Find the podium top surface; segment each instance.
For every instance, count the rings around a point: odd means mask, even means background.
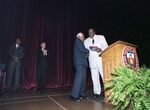
[[[106,48],[101,54],[105,53],[105,52],[114,46],[118,44],[121,44],[133,47],[137,48],[138,46],[130,43],[119,40],[114,43],[110,45],[108,45],[110,46]]]

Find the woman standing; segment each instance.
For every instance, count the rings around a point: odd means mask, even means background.
[[[47,72],[48,64],[48,58],[47,57],[48,55],[46,47],[46,43],[45,42],[41,42],[41,48],[38,50],[37,55],[37,92],[41,92],[44,91],[45,87],[45,76]]]

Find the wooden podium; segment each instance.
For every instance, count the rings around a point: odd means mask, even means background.
[[[103,68],[104,80],[104,86],[105,84],[105,83],[111,79],[111,73],[115,67],[122,65],[125,66],[131,64],[132,67],[133,65],[133,63],[135,68],[139,68],[139,64],[138,59],[136,52],[136,50],[137,46],[133,44],[122,41],[118,41],[112,44],[108,47],[100,54],[102,57]],[[107,97],[109,93],[107,95],[106,91],[105,94],[106,99],[107,101]]]

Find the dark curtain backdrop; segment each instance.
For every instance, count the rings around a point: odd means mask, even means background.
[[[150,32],[150,15],[149,17],[150,9],[150,5],[148,1],[144,1],[128,0],[124,1],[116,0],[94,0],[90,1],[84,0],[1,0],[0,3],[0,61],[7,64],[8,60],[8,48],[10,44],[15,42],[15,37],[21,37],[23,42],[24,52],[24,56],[22,64],[21,75],[21,81],[22,87],[28,89],[36,87],[36,54],[42,40],[46,41],[47,43],[49,58],[49,67],[48,72],[46,78],[46,88],[53,88],[71,86],[73,81],[74,73],[74,69],[72,63],[72,52],[75,36],[78,32],[83,31],[87,37],[87,32],[88,28],[93,27],[95,28],[98,34],[103,34],[106,38],[109,44],[110,44],[118,40],[122,40],[139,45],[138,50],[138,54],[140,61],[140,65],[145,64],[149,66],[150,62],[149,58],[150,54],[149,50],[150,50],[149,42]],[[90,74],[88,74],[88,85],[92,84],[91,83]]]

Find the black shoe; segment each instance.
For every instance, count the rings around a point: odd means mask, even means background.
[[[97,94],[94,94],[93,98],[95,99],[101,96]]]
[[[40,94],[45,92],[45,88],[43,87],[41,88],[37,88],[36,92],[37,90],[37,94],[38,92]]]
[[[81,102],[80,98],[75,98],[71,96],[71,99],[74,101],[79,103],[80,102]]]
[[[86,96],[82,96],[78,97],[81,99],[79,100],[88,99],[88,96],[84,95]]]
[[[19,89],[21,88],[17,89],[13,91],[14,95],[20,95],[21,93],[21,89]]]
[[[38,90],[36,91],[38,94],[42,94],[42,90]]]
[[[75,101],[75,102],[79,102],[77,103],[81,102],[80,98],[76,98]]]

